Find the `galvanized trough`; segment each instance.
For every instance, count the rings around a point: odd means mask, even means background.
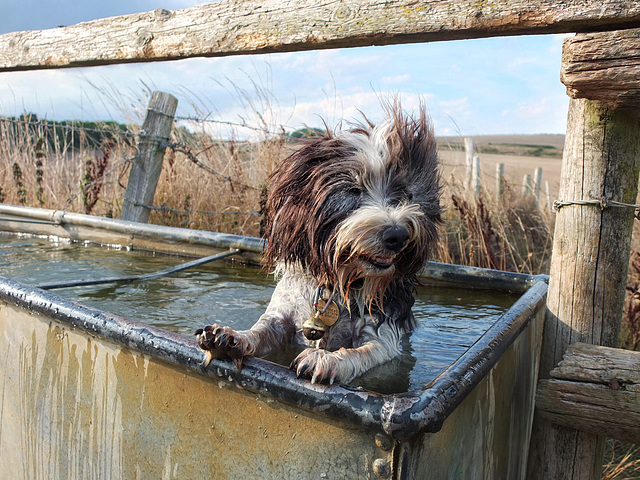
[[[206,371],[200,364],[204,356],[191,339],[143,323],[75,303],[38,288],[0,277],[0,355],[2,359],[0,410],[0,467],[14,478],[231,478],[291,479],[314,478],[392,478],[396,479],[523,478],[527,459],[547,285],[546,278],[432,263],[424,272],[423,281],[468,287],[510,290],[522,294],[515,304],[463,355],[423,389],[386,395],[344,385],[313,385],[280,366],[261,359],[248,359],[239,372],[229,362],[214,360]],[[256,261],[263,243],[258,239],[141,224],[77,214],[0,205],[0,230],[45,234],[182,254],[199,255],[239,249],[238,255]]]

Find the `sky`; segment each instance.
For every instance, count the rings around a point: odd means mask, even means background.
[[[177,116],[213,119],[205,125],[210,133],[217,136],[250,136],[253,130],[237,128],[230,134],[227,122],[266,127],[269,131],[292,130],[306,126],[334,126],[360,120],[362,112],[375,123],[383,117],[380,101],[398,95],[405,109],[411,112],[423,100],[432,119],[437,135],[526,134],[565,133],[568,99],[559,78],[563,35],[545,35],[456,41],[215,58],[199,58],[176,61],[37,71],[0,73],[0,115],[14,116],[34,112],[38,117],[59,120],[76,119],[98,121],[140,122],[151,91],[158,90],[173,94],[179,101]],[[157,9],[180,9],[203,3],[196,0],[115,0],[106,3],[82,0],[0,0],[0,34],[16,31],[45,29],[105,17]]]

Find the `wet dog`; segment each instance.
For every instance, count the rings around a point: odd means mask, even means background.
[[[297,374],[314,382],[348,382],[370,369],[400,355],[400,338],[416,326],[411,310],[417,272],[425,265],[438,237],[437,225],[440,221],[440,177],[433,131],[422,106],[417,116],[405,115],[396,104],[387,108],[389,119],[377,125],[366,122],[353,129],[311,138],[285,161],[272,176],[265,209],[268,222],[265,257],[268,267],[274,267],[280,278],[267,309],[250,330],[235,331],[228,327],[212,325],[196,331],[198,344],[205,352],[205,366],[214,358],[231,358],[239,367],[244,356],[263,356],[290,345],[307,346],[293,361],[291,367]]]

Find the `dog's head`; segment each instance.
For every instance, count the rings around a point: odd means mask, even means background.
[[[319,284],[333,285],[347,298],[351,287],[362,288],[365,300],[381,303],[386,288],[395,279],[412,279],[420,268],[424,266],[438,235],[437,228],[441,215],[439,171],[434,134],[422,107],[417,118],[406,116],[396,106],[388,109],[389,119],[376,126],[368,124],[352,130],[312,138],[301,148],[284,161],[273,175],[265,208],[268,220],[266,260],[269,265],[280,263],[300,265],[316,278]]]

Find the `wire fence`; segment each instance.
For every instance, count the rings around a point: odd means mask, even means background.
[[[28,203],[26,192],[40,192],[33,204],[64,211],[72,210],[116,216],[122,204],[122,196],[129,170],[137,155],[137,146],[142,138],[159,140],[167,153],[154,204],[135,203],[153,212],[156,222],[209,229],[241,228],[241,233],[257,233],[266,179],[273,168],[294,149],[284,126],[274,129],[260,128],[246,123],[183,115],[174,117],[177,122],[187,122],[191,128],[180,125],[170,139],[150,136],[139,127],[111,122],[101,123],[48,121],[27,115],[19,118],[0,117],[0,130],[2,134],[3,174],[0,201],[10,200],[16,203]],[[547,199],[539,202],[550,210],[554,201],[548,187],[536,186],[526,177],[522,180],[483,170],[480,179],[486,196],[505,189],[531,194],[537,191]],[[443,144],[443,169],[445,182],[458,182],[465,188],[469,181],[456,173],[468,168],[464,150],[457,144]],[[195,125],[203,125],[210,123],[260,132],[263,138],[259,141],[215,140],[204,132],[196,133]],[[43,185],[46,170],[57,162],[59,170],[50,172],[60,177],[58,184]],[[203,220],[203,217],[224,217],[228,220]],[[102,213],[97,205],[104,206]]]
[[[63,122],[44,120],[29,115],[18,118],[0,116],[0,131],[2,138],[0,145],[0,202],[38,206],[63,211],[76,211],[101,214],[112,217],[118,216],[129,170],[139,152],[137,146],[142,138],[160,140],[162,149],[166,149],[165,166],[154,205],[143,205],[156,214],[156,221],[212,229],[225,221],[205,221],[201,217],[217,217],[236,218],[228,222],[237,228],[239,224],[256,223],[260,216],[260,194],[267,171],[247,164],[253,148],[248,142],[216,141],[204,135],[193,134],[182,129],[175,129],[177,137],[169,139],[150,136],[138,127],[113,123]],[[191,117],[178,117],[189,122],[207,122],[213,120]],[[223,122],[231,126],[249,127],[235,122]],[[259,233],[255,225],[244,233]]]

